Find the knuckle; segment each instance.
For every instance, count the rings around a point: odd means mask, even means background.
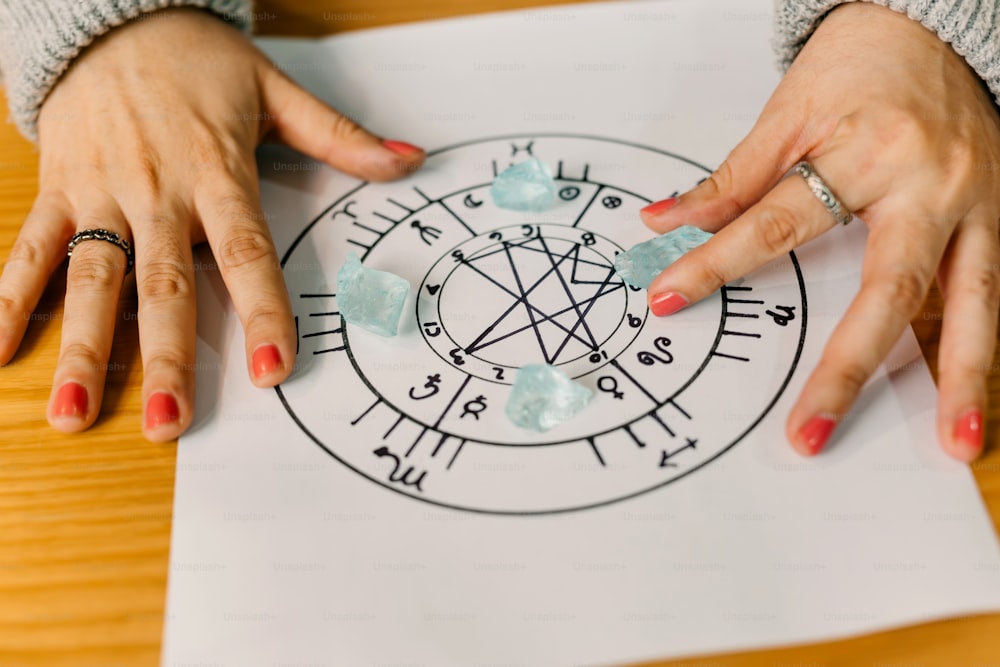
[[[835,372],[840,385],[854,396],[860,393],[864,386],[867,382],[871,374],[870,370],[860,363],[856,361],[850,361],[838,365]]]
[[[129,214],[128,220],[131,226],[142,225],[149,229],[159,230],[177,227],[178,219],[167,214],[162,203],[154,193],[139,190],[134,194],[135,202],[135,208]]]
[[[730,159],[727,158],[702,184],[704,194],[718,203],[725,212],[723,215],[728,222],[734,218],[746,208],[737,194],[737,178]]]
[[[14,263],[26,265],[31,268],[40,268],[39,266],[43,260],[45,254],[36,241],[26,238],[18,238],[11,249],[8,258],[8,264]]]
[[[995,311],[1000,300],[1000,268],[995,264],[981,266],[971,270],[969,278],[970,284],[970,292],[981,295],[992,311]]]
[[[109,261],[104,257],[94,256],[90,253],[82,255],[75,252],[67,268],[67,280],[74,285],[89,290],[102,291],[109,291],[120,285],[121,279],[119,268],[124,269],[123,262]]]
[[[145,375],[151,375],[155,373],[161,375],[182,375],[190,371],[193,365],[182,352],[178,351],[168,351],[158,352],[145,359],[143,366]]]
[[[877,136],[881,136],[885,147],[923,145],[927,138],[927,132],[922,120],[908,111],[892,107],[887,107],[878,111],[875,123]]]
[[[359,134],[364,134],[363,128],[345,115],[338,113],[334,113],[330,121],[331,133],[333,136],[344,139],[351,138]]]
[[[771,256],[783,254],[796,247],[799,243],[800,233],[795,214],[786,208],[778,206],[768,206],[761,211],[759,228],[760,232],[759,237],[761,243]]]
[[[943,365],[939,368],[940,384],[978,390],[985,389],[985,380],[989,371],[988,364],[975,364],[971,360],[957,359],[947,365]]]
[[[257,329],[273,329],[289,323],[291,317],[289,312],[283,309],[276,308],[269,305],[256,308],[249,315],[246,319],[245,327],[249,334]]]
[[[697,285],[702,288],[707,288],[706,293],[713,291],[730,280],[721,268],[717,266],[714,262],[708,261],[704,262],[700,262],[697,271]]]
[[[222,268],[228,270],[238,269],[248,265],[257,264],[272,257],[274,252],[270,239],[262,231],[251,229],[238,229],[222,242],[219,251],[219,261]]]
[[[221,220],[230,220],[240,222],[252,221],[258,222],[264,219],[262,214],[249,198],[247,192],[239,186],[225,178],[221,182],[217,179],[206,179],[207,183],[216,183],[215,187],[209,184],[208,191],[222,194],[213,194],[214,203],[212,205],[213,213]]]
[[[25,317],[26,309],[23,297],[0,294],[0,321],[11,321],[18,317]]]
[[[144,265],[139,282],[139,291],[142,298],[155,301],[181,299],[189,297],[193,292],[193,287],[190,276],[177,263],[163,260],[155,260]]]
[[[68,344],[64,347],[60,356],[59,365],[70,363],[77,367],[98,370],[106,367],[106,362],[98,352],[93,344],[88,342],[79,341]]]
[[[976,167],[979,162],[980,149],[974,138],[965,136],[957,136],[952,139],[947,148],[949,172],[954,172],[966,180],[970,179],[975,175]]]
[[[980,150],[969,138],[955,137],[946,148],[946,157],[942,165],[937,195],[939,202],[953,202],[957,205],[971,206],[975,203],[970,198],[970,194],[974,197],[987,182],[989,177],[980,168],[982,161],[979,156]]]
[[[901,268],[891,272],[885,277],[881,287],[884,293],[886,303],[893,309],[907,318],[911,318],[923,302],[930,282],[924,278],[919,270],[908,268]]]
[[[246,171],[243,156],[247,155],[247,150],[238,138],[228,133],[219,133],[207,127],[198,127],[192,144],[191,153],[192,159],[191,170],[205,175],[242,173]]]
[[[862,123],[861,116],[857,113],[850,113],[839,118],[834,128],[833,136],[840,137],[851,137],[855,136],[861,131]]]

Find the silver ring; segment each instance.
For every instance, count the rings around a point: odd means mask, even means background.
[[[131,272],[134,266],[134,253],[130,243],[126,240],[121,238],[120,234],[104,229],[88,229],[76,233],[71,239],[67,247],[67,257],[71,257],[74,249],[80,242],[91,240],[99,240],[108,242],[120,248],[126,255],[127,265],[125,273],[126,277]]]
[[[803,161],[794,166],[794,170],[803,177],[807,185],[813,193],[841,225],[845,225],[851,222],[853,215],[836,196],[829,187],[817,173],[809,162]]]

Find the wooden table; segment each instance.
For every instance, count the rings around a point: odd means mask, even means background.
[[[44,417],[58,348],[65,277],[63,272],[53,280],[29,326],[25,342],[12,363],[0,370],[0,667],[19,665],[155,665],[158,661],[164,617],[176,444],[154,445],[143,440],[139,431],[141,370],[134,314],[136,305],[134,286],[123,298],[101,417],[85,434],[66,436],[49,429]],[[997,665],[1000,660],[1000,614],[949,620],[833,643],[682,661],[686,665]],[[312,35],[481,11],[518,8],[540,3],[529,0],[427,0],[412,3],[404,0],[270,0],[256,3],[259,34]],[[37,191],[37,152],[10,126],[0,124],[0,258],[5,258]],[[990,381],[991,406],[987,429],[990,449],[972,468],[996,525],[1000,520],[1000,375],[995,372]],[[935,292],[913,323],[932,370],[936,364],[941,303]]]

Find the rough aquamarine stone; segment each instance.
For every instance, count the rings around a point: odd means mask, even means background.
[[[382,336],[391,337],[397,334],[402,311],[410,289],[410,283],[405,279],[389,272],[372,269],[363,266],[356,253],[350,252],[337,275],[337,306],[342,317],[349,323]]]
[[[614,265],[617,273],[623,280],[633,287],[646,289],[661,272],[686,253],[708,241],[713,235],[693,226],[685,225],[648,241],[638,244],[624,253],[619,254],[615,259]]]
[[[511,166],[495,177],[490,192],[494,204],[502,208],[519,211],[542,212],[550,208],[555,201],[556,189],[551,171],[548,166],[536,158],[525,161]]]
[[[544,432],[569,419],[586,407],[592,397],[592,391],[569,378],[564,372],[550,365],[542,364],[525,365],[517,371],[505,409],[507,417],[517,426],[540,432]]]

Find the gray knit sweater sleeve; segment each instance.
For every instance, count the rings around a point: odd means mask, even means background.
[[[24,135],[33,141],[37,138],[36,123],[40,107],[48,94],[74,57],[96,38],[116,26],[158,9],[177,6],[193,6],[205,8],[245,30],[249,30],[251,19],[251,0],[0,0],[0,69],[6,89],[12,119]]]
[[[907,15],[922,24],[952,46],[984,81],[1000,104],[1000,0],[866,0]],[[774,45],[781,69],[786,69],[826,14],[837,6],[851,0],[776,0]]]

